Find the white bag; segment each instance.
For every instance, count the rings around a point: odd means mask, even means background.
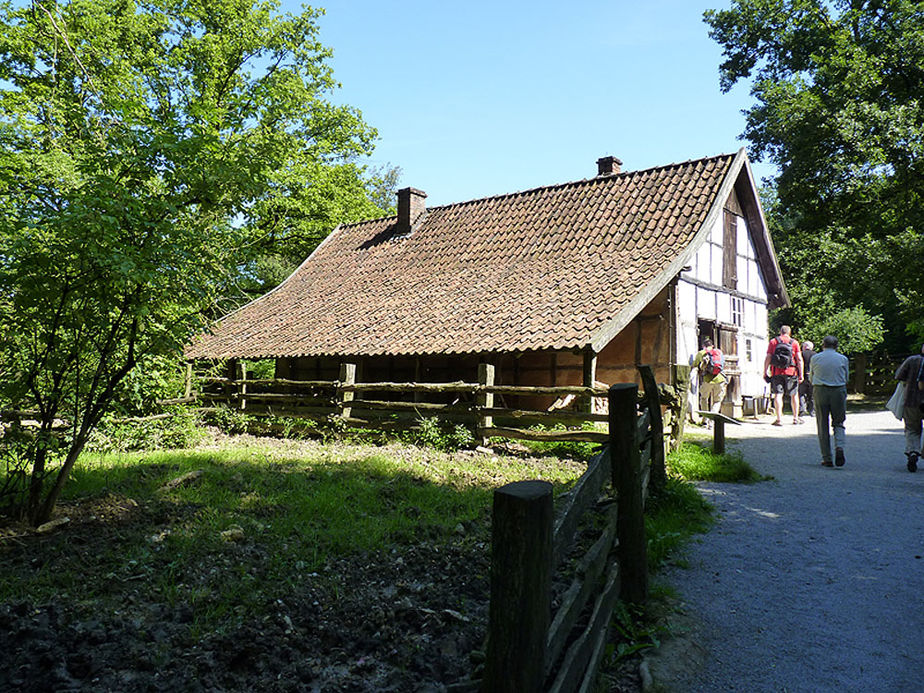
[[[886,404],[886,408],[891,411],[897,420],[902,420],[905,392],[905,385],[904,381],[899,381],[892,396]]]

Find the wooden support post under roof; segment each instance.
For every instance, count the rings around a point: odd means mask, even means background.
[[[480,363],[478,367],[478,379],[479,385],[486,386],[493,386],[495,383],[495,365],[487,363]],[[494,404],[494,393],[482,392],[477,395],[477,406],[480,408],[493,408]],[[479,428],[486,429],[493,427],[493,417],[489,415],[480,417]],[[487,445],[487,438],[482,437],[482,445]]]
[[[597,355],[591,346],[587,346],[583,351],[583,378],[582,382],[583,386],[593,388],[596,380]],[[591,394],[582,400],[582,410],[588,413],[593,413],[595,399]]]
[[[247,403],[246,394],[247,396],[247,382],[246,384],[247,375],[246,364],[243,360],[239,362],[239,383],[240,405],[240,409],[242,410],[246,409]]]
[[[354,392],[341,389],[338,390],[337,396],[340,412],[340,417],[346,419],[350,418],[352,412],[350,404],[354,398]],[[356,381],[356,364],[351,362],[343,362],[340,366],[340,372],[339,379],[341,385],[354,385]]]

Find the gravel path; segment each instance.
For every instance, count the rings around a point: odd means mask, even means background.
[[[771,418],[726,428],[728,439],[760,473],[772,475],[776,480],[754,484],[701,484],[702,493],[717,507],[717,525],[687,550],[688,567],[672,567],[657,578],[677,590],[682,611],[678,635],[648,661],[656,687],[669,691],[920,691],[924,687],[924,468],[913,475],[905,469],[901,423],[884,411],[847,415],[846,465],[840,469],[821,468],[814,419],[808,418],[803,426],[770,427]]]

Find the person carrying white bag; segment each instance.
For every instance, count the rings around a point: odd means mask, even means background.
[[[888,406],[897,417],[902,419],[904,424],[905,448],[905,453],[907,460],[907,468],[909,472],[916,472],[919,460],[922,454],[922,424],[924,400],[924,345],[922,345],[920,354],[910,356],[900,365],[895,374],[895,379],[900,381],[893,398],[897,396],[903,384],[904,393],[900,397],[902,401],[901,416],[896,413],[895,404],[891,399]]]

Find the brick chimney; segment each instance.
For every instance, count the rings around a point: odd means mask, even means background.
[[[621,173],[621,166],[623,162],[618,158],[611,156],[606,156],[597,160],[598,170],[598,176],[611,175]]]
[[[407,234],[411,233],[421,219],[426,210],[425,203],[426,193],[420,190],[408,187],[397,191],[398,202],[397,211],[397,228],[396,233],[401,234]]]

